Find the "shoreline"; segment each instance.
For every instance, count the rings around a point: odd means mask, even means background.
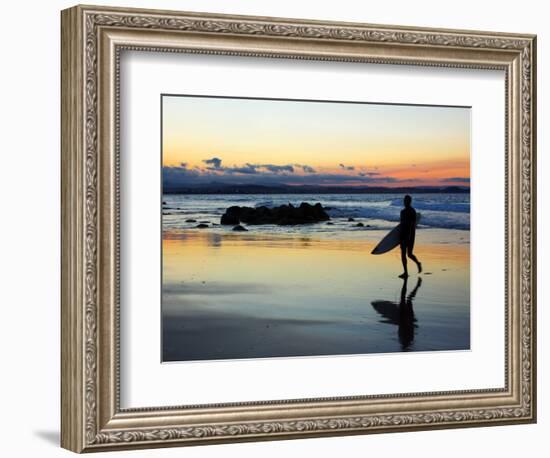
[[[232,231],[232,227],[217,225],[207,228],[201,229],[194,227],[175,229],[170,228],[162,230],[162,238],[169,240],[181,238],[217,238],[222,237],[228,240],[242,240],[243,242],[260,241],[280,242],[306,239],[312,242],[333,241],[346,241],[376,245],[391,229],[375,229],[350,227],[346,230],[339,230],[307,232],[274,231],[267,229],[253,230],[259,226],[248,226],[249,230],[245,232]],[[415,245],[417,249],[422,245],[470,245],[470,231],[461,229],[431,228],[424,228],[417,228]]]

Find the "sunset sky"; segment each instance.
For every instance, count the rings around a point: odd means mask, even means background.
[[[454,185],[469,186],[470,168],[470,109],[461,107],[436,107],[356,103],[299,101],[181,96],[162,96],[163,129],[162,136],[164,185],[194,186],[211,183],[276,185],[369,186],[439,186]]]

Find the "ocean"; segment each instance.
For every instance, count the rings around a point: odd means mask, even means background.
[[[330,224],[324,223],[309,225],[285,226],[265,225],[248,227],[248,229],[258,233],[295,234],[309,234],[321,236],[329,236],[348,232],[386,230],[392,229],[399,220],[400,211],[403,207],[402,196],[394,194],[319,194],[237,195],[187,195],[165,194],[163,198],[163,230],[179,230],[195,227],[196,223],[187,223],[186,220],[191,219],[211,225],[212,229],[221,230],[225,228],[213,226],[220,223],[221,216],[229,206],[243,206],[254,207],[265,206],[272,207],[290,203],[298,207],[302,201],[312,204],[321,203],[331,218]],[[422,216],[420,228],[452,229],[467,231],[470,227],[470,196],[467,192],[458,194],[423,194],[413,195],[413,206]],[[348,221],[349,217],[368,226],[361,228],[351,226]],[[233,227],[226,227],[230,231]]]

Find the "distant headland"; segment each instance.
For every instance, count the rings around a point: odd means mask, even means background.
[[[411,194],[430,193],[443,193],[448,194],[455,193],[470,194],[470,188],[466,186],[435,186],[401,187],[365,186],[311,186],[263,185],[210,183],[200,186],[193,186],[173,185],[165,184],[163,187],[163,194]]]

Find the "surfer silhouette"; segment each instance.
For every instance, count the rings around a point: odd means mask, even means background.
[[[407,278],[409,275],[407,265],[407,257],[411,259],[417,266],[419,274],[422,272],[422,266],[421,264],[413,253],[417,220],[417,214],[415,210],[412,206],[412,197],[409,195],[405,195],[404,200],[404,209],[401,210],[400,217],[400,222],[399,237],[401,253],[401,258],[404,271],[398,278]]]

